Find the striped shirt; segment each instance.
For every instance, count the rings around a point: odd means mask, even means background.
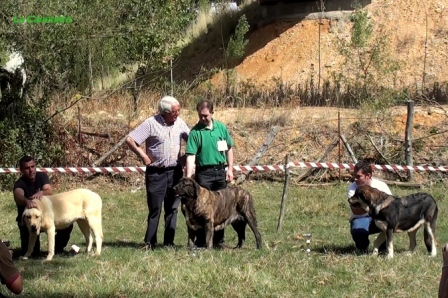
[[[162,115],[158,114],[148,118],[131,132],[129,135],[139,147],[145,141],[146,153],[151,160],[151,166],[158,167],[169,167],[176,166],[180,153],[182,139],[187,140],[190,130],[184,121],[178,117],[173,125],[166,125]]]

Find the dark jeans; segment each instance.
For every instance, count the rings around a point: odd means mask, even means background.
[[[147,220],[147,228],[144,240],[145,244],[149,244],[154,247],[157,243],[157,232],[163,203],[164,207],[164,214],[165,228],[163,245],[173,245],[174,243],[175,232],[177,221],[178,208],[180,203],[180,198],[176,198],[172,187],[182,178],[183,173],[181,167],[169,168],[163,168],[147,167],[145,174],[147,200],[147,204],[149,212]]]
[[[381,230],[377,227],[375,223],[371,217],[364,217],[360,218],[354,219],[351,222],[351,234],[357,248],[361,250],[366,250],[370,243],[369,239],[369,235],[374,234],[381,232]],[[381,248],[385,248],[384,243]]]
[[[68,227],[60,230],[56,230],[55,241],[55,253],[61,253],[68,244],[73,227],[73,224]],[[29,232],[26,225],[20,225],[19,223],[18,227],[19,227],[21,246],[21,256],[25,255],[28,249],[29,237]],[[40,254],[40,234],[36,241],[33,251],[32,256],[37,258]]]
[[[216,191],[227,187],[226,174],[225,169],[217,170],[213,168],[203,170],[197,169],[195,173],[195,179],[198,184],[203,187],[207,189],[212,191]],[[224,229],[214,232],[213,242],[213,246],[217,247],[221,247],[224,243]],[[195,245],[198,247],[205,247],[205,239],[206,237],[204,228],[196,231],[196,240]]]

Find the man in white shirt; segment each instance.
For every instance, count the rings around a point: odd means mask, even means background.
[[[369,235],[378,233],[381,231],[366,211],[360,207],[350,206],[351,210],[350,219],[350,226],[351,234],[356,246],[356,248],[362,251],[366,251],[370,243],[369,240]],[[390,190],[386,183],[377,179],[372,177],[372,167],[371,163],[361,159],[354,167],[354,182],[352,182],[348,188],[347,194],[347,198],[351,198],[354,194],[358,186],[364,185],[368,185],[390,195],[392,195]]]

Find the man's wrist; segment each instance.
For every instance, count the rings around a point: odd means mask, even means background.
[[[442,271],[444,269],[448,269],[448,264],[442,266]]]

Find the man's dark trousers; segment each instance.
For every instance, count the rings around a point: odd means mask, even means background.
[[[144,240],[145,244],[150,244],[153,248],[157,243],[157,231],[159,223],[162,206],[163,203],[164,207],[164,214],[165,228],[163,245],[173,245],[174,243],[175,231],[177,223],[177,215],[180,202],[180,198],[176,198],[172,187],[181,179],[183,173],[181,167],[159,168],[147,166],[145,176],[147,199],[147,205],[149,210],[147,228]]]

